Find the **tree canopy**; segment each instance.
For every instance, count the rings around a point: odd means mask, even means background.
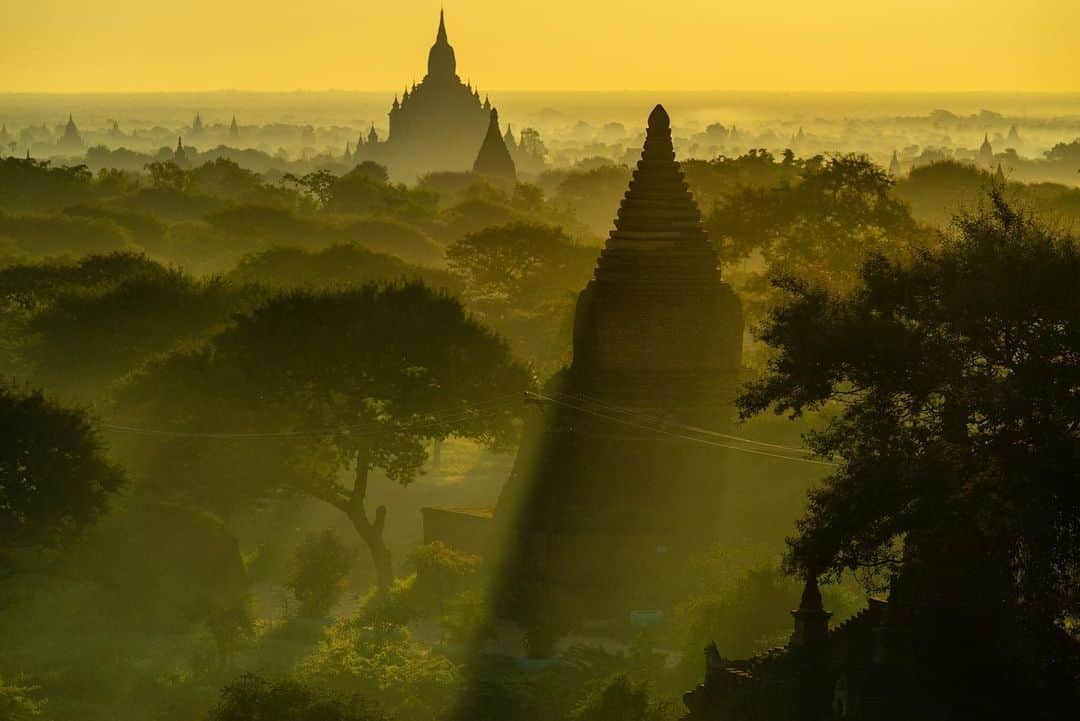
[[[389,552],[381,543],[386,511],[381,506],[371,520],[365,506],[369,470],[381,469],[388,478],[406,486],[416,478],[426,457],[425,441],[455,435],[497,445],[513,438],[518,396],[532,385],[529,370],[514,361],[504,340],[469,318],[457,300],[417,284],[325,292],[295,291],[275,298],[237,320],[198,349],[177,352],[151,365],[118,395],[124,412],[146,425],[178,431],[149,461],[161,476],[184,478],[183,487],[205,504],[229,504],[235,499],[289,490],[313,495],[345,513],[373,552],[382,585],[390,583]],[[354,471],[352,483],[342,481],[340,470]]]
[[[897,562],[896,542],[915,532],[970,536],[1012,574],[1015,596],[1059,618],[1078,611],[1077,580],[1080,569],[1080,486],[1076,461],[1080,448],[1080,301],[1074,291],[1080,281],[1080,254],[1074,237],[1042,225],[995,193],[979,213],[958,218],[955,232],[942,239],[941,247],[920,249],[907,264],[874,253],[862,267],[859,286],[844,294],[788,276],[777,281],[791,299],[771,313],[761,336],[776,352],[764,377],[750,384],[739,403],[744,416],[770,408],[795,415],[811,410],[826,410],[827,426],[807,439],[818,453],[840,464],[825,484],[811,493],[809,510],[790,543],[788,562],[793,569],[809,574],[882,567]]]
[[[470,292],[478,298],[498,298],[516,305],[533,304],[580,291],[587,282],[595,262],[597,250],[577,245],[561,228],[539,224],[519,222],[485,229],[468,234],[447,248],[447,261],[451,270],[465,279]]]
[[[0,543],[0,550],[33,546],[55,547],[62,544],[78,534],[106,510],[110,496],[123,486],[125,479],[123,472],[106,457],[100,438],[84,411],[61,406],[38,392],[24,393],[0,386]]]

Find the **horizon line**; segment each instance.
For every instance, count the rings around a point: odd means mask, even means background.
[[[491,88],[484,91],[490,93],[542,94],[547,93],[572,94],[596,94],[600,93],[619,94],[654,93],[715,94],[848,95],[872,95],[891,96],[914,95],[1003,95],[1080,96],[1080,88],[1072,90],[968,89],[927,90],[831,89],[674,89],[670,88],[572,89],[533,89]],[[398,89],[389,88],[371,89],[307,88],[260,90],[233,88],[216,88],[212,89],[140,90],[0,90],[0,97],[21,95],[36,96],[115,95],[236,94],[266,95],[309,94],[375,94],[400,93]]]

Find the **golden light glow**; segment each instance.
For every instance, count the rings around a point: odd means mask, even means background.
[[[460,73],[486,89],[555,90],[620,90],[625,89],[846,91],[989,90],[1080,91],[1080,45],[1074,32],[1080,24],[1078,0],[772,0],[768,2],[724,2],[701,0],[455,0],[445,4],[450,38],[457,50]],[[0,91],[51,92],[328,89],[393,90],[423,76],[427,50],[434,38],[439,4],[426,0],[326,0],[310,3],[281,0],[188,0],[177,5],[131,0],[90,3],[83,0],[47,0],[6,5],[4,42],[0,48]]]

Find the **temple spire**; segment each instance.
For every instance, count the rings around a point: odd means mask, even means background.
[[[791,611],[794,622],[794,630],[789,642],[790,646],[803,646],[820,643],[828,637],[828,624],[832,613],[825,611],[816,575],[809,575],[806,580],[800,601],[799,608]]]
[[[657,105],[649,115],[646,136],[641,157],[620,208],[608,243],[609,247],[629,244],[634,246],[654,240],[689,242],[703,247],[707,244],[699,210],[689,190],[675,157],[671,136],[670,119],[662,105]]]
[[[456,78],[456,59],[454,51],[448,40],[445,24],[444,12],[440,9],[440,19],[436,40],[429,53],[428,68],[428,76],[437,77]]]

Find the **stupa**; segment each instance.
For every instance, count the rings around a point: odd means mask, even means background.
[[[64,152],[72,153],[81,151],[84,147],[84,142],[72,117],[69,113],[69,118],[65,126],[63,134],[57,143],[57,151]]]
[[[572,363],[548,385],[496,509],[496,520],[511,551],[503,566],[501,613],[532,628],[549,624],[563,630],[586,618],[625,618],[633,611],[666,608],[681,561],[711,544],[723,494],[723,457],[715,447],[693,442],[678,430],[687,426],[721,428],[729,421],[741,362],[743,319],[739,299],[721,279],[718,259],[703,227],[700,212],[675,159],[668,113],[658,104],[649,117],[643,152],[595,270],[595,276],[579,296],[575,315]]]
[[[473,172],[499,182],[513,183],[516,179],[516,170],[515,165],[503,137],[500,133],[497,109],[491,109],[490,114],[490,121],[488,129],[473,166]]]

